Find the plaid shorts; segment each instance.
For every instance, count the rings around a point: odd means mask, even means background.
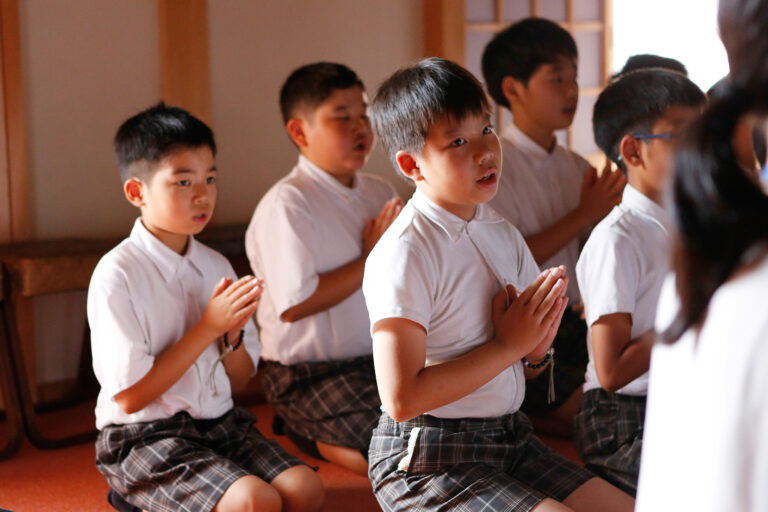
[[[575,438],[578,451],[583,462],[592,471],[631,495],[635,497],[639,471],[646,404],[646,396],[632,396],[609,392],[602,389],[593,389],[584,393],[582,404],[574,419]]]
[[[563,404],[574,392],[584,384],[586,368],[588,363],[588,355],[586,342],[587,328],[585,321],[572,308],[566,308],[559,328],[553,343],[555,350],[554,380],[555,388],[555,401],[548,404],[549,374],[548,369],[533,379],[526,381],[525,399],[520,409],[527,413],[534,416],[541,416]]]
[[[107,426],[100,432],[96,442],[96,465],[111,487],[131,504],[145,510],[198,512],[212,510],[231,483],[244,476],[254,475],[268,482],[287,469],[305,463],[286,452],[274,441],[265,439],[254,425],[255,417],[243,409],[235,408],[220,418],[203,420],[193,419],[186,411],[169,418],[150,422]]]
[[[406,510],[445,510],[465,512],[486,511],[529,511],[546,497],[561,501],[594,476],[589,471],[561,456],[532,435],[532,427],[525,413],[518,412],[500,417],[445,419],[424,415],[405,422],[396,422],[384,412],[373,435],[369,453],[369,474],[377,500],[385,511]]]
[[[259,369],[266,398],[275,411],[285,422],[285,426],[298,436],[315,441],[367,451],[373,430],[381,413],[372,356],[366,356],[342,361],[303,363],[288,366],[272,361],[263,362]]]

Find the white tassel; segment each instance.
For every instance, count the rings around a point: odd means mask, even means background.
[[[398,470],[407,471],[411,462],[411,458],[415,450],[416,443],[420,432],[421,427],[413,427],[410,433],[410,437],[408,442],[407,451],[405,455],[399,462],[398,466]]]
[[[554,402],[556,398],[555,392],[554,379],[554,367],[555,363],[554,354],[554,349],[550,360],[549,369],[549,374],[548,397],[548,405]]]

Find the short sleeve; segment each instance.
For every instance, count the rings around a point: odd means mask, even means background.
[[[587,324],[589,327],[602,316],[617,313],[627,313],[632,314],[635,310],[635,303],[640,277],[640,260],[635,246],[628,237],[605,230],[593,233],[583,250],[576,267],[577,278],[584,305]]]
[[[246,237],[247,253],[257,253],[261,268],[254,268],[255,272],[262,273],[256,277],[263,279],[272,299],[278,316],[288,309],[307,300],[316,289],[319,281],[313,252],[311,248],[324,241],[315,240],[316,232],[314,222],[308,209],[302,207],[302,202],[296,198],[290,198],[290,193],[283,187],[277,190],[273,201],[257,211],[258,221],[253,237]]]
[[[519,248],[518,253],[518,275],[521,283],[526,287],[527,287],[539,276],[540,270],[532,254],[521,233],[515,229],[516,242]]]
[[[421,325],[428,331],[434,299],[431,291],[436,290],[436,270],[414,246],[401,239],[392,242],[391,237],[387,242],[378,244],[371,253],[366,262],[363,283],[363,292],[368,310],[372,329],[378,321],[388,318],[405,318]]]
[[[102,271],[97,267],[89,286],[87,302],[87,314],[90,328],[94,370],[101,386],[111,398],[135,384],[151,369],[154,363],[154,356],[150,355],[149,342],[136,313],[125,275],[115,269]]]

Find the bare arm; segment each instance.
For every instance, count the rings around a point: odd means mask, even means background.
[[[196,324],[178,341],[156,356],[152,367],[144,377],[130,387],[116,394],[114,399],[125,413],[132,414],[141,410],[164,393],[180,379],[207,347],[225,332],[239,325],[243,325],[254,313],[258,304],[259,284],[251,275],[233,283],[229,278],[222,279],[216,287],[201,320]]]
[[[611,170],[610,160],[606,160],[606,165],[599,177],[595,168],[591,168],[584,174],[579,204],[576,208],[567,214],[554,224],[542,231],[525,239],[537,263],[542,264],[583,232],[583,230],[595,224],[611,211],[612,207],[620,202],[626,180],[620,171]]]
[[[630,338],[632,325],[631,316],[627,313],[615,313],[601,317],[591,325],[592,335],[592,344],[596,370],[601,386],[608,391],[616,391],[648,371],[650,363],[650,357],[654,339],[654,331],[649,331],[634,339]]]
[[[426,332],[422,326],[404,318],[387,318],[376,323],[373,330],[374,360],[379,391],[385,410],[397,421],[403,421],[457,400],[473,392],[542,343],[551,343],[566,300],[562,268],[542,273],[532,285],[506,307],[507,294],[503,288],[493,299],[493,319],[496,335],[489,341],[452,360],[425,367],[426,349]]]
[[[377,218],[370,220],[365,227],[363,235],[363,255],[348,263],[338,268],[326,273],[318,275],[318,283],[317,287],[311,296],[303,302],[289,308],[282,313],[280,319],[286,322],[294,322],[328,309],[340,303],[359,289],[362,283],[365,260],[373,247],[402,209],[403,203],[399,198],[393,198],[385,204]]]

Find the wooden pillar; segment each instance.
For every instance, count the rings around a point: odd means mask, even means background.
[[[423,4],[424,32],[424,56],[434,56],[452,60],[462,65],[465,65],[465,8],[463,0],[424,0]]]
[[[207,0],[159,0],[159,24],[162,80],[162,97],[166,104],[183,107],[210,125],[212,120],[211,82]]]
[[[0,243],[26,241],[31,237],[31,222],[27,168],[23,90],[19,22],[19,9],[18,0],[0,0],[0,100],[0,169]]]

